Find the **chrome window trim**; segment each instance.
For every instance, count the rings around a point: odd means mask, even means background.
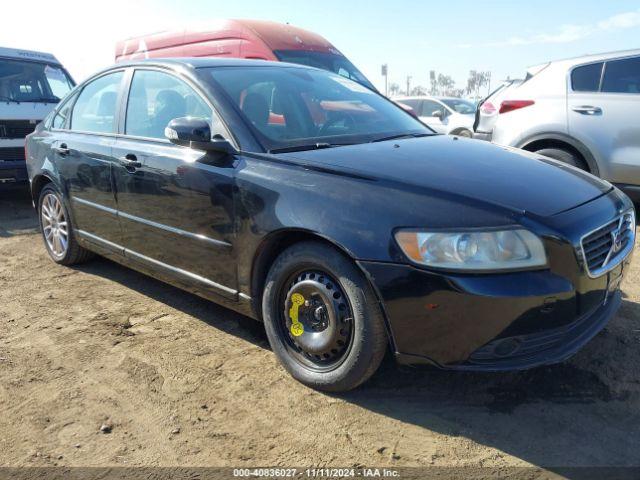
[[[617,217],[584,234],[580,239],[580,245],[579,247],[585,271],[590,278],[598,278],[609,272],[618,266],[626,259],[633,249],[635,245],[636,230],[636,224],[635,213],[633,209],[630,209],[625,211]],[[585,238],[613,222],[618,221],[618,229],[626,215],[631,215],[633,227],[631,230],[631,239],[626,247],[614,257],[614,262],[608,264],[612,251],[611,249],[603,266],[592,272],[589,268],[583,244]]]

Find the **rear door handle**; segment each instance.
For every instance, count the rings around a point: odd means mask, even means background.
[[[584,105],[586,106],[581,106],[573,107],[573,111],[584,115],[591,115],[589,116],[597,115],[601,115],[603,110],[599,107]]]
[[[134,169],[139,168],[143,165],[138,161],[136,155],[131,153],[119,158],[120,163],[128,169]]]
[[[66,156],[70,154],[70,150],[65,143],[61,143],[58,147],[54,147],[53,150],[62,156]]]

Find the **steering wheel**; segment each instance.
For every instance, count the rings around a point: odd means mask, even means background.
[[[327,120],[318,131],[318,136],[325,136],[330,128],[336,124],[340,122],[344,121],[345,125],[345,128],[355,130],[356,123],[353,117],[349,114],[345,112],[340,112]]]

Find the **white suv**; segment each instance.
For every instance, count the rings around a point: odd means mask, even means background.
[[[478,110],[474,127],[476,138],[489,139],[498,144],[526,149],[577,166],[618,185],[636,201],[640,201],[640,50],[630,50],[556,61],[531,68],[522,82],[507,85],[483,101]]]

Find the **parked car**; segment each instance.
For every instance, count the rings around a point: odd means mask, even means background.
[[[619,186],[636,201],[640,201],[640,116],[636,114],[640,108],[640,49],[600,54],[551,62],[530,69],[523,83],[508,89],[500,103],[494,107],[498,112],[491,132],[491,140],[498,144],[512,146],[539,153],[585,170]]]
[[[478,102],[478,107],[475,114],[475,120],[473,126],[473,138],[484,140],[491,140],[493,130],[499,115],[499,110],[502,100],[507,94],[510,89],[516,87],[523,82],[519,79],[512,79],[504,81],[493,91],[486,97]]]
[[[415,97],[402,97],[395,99],[397,102],[410,107],[421,121],[438,133],[449,134],[456,135],[469,138],[473,136],[473,125],[475,117],[476,105],[471,101],[459,98],[445,97],[413,96]]]
[[[229,57],[278,61],[306,65],[331,71],[362,84],[376,92],[375,88],[371,83],[335,46],[318,34],[290,25],[267,21],[242,19],[244,20],[213,20],[207,29],[163,32],[131,38],[118,42],[116,46],[115,62],[153,58],[188,57]]]
[[[619,286],[630,261],[635,239],[635,215],[630,199],[607,182],[544,157],[473,140],[437,135],[390,100],[340,75],[308,67],[261,61],[204,58],[123,63],[102,71],[81,84],[27,139],[29,177],[47,251],[55,263],[73,265],[98,253],[264,322],[271,347],[286,369],[301,382],[326,391],[355,388],[374,373],[389,347],[400,363],[433,365],[452,370],[512,370],[563,361],[599,332],[621,304]],[[278,122],[273,121],[272,105],[278,105]]]
[[[73,80],[53,54],[0,47],[0,184],[27,182],[24,151],[25,137],[35,129],[37,123],[53,110],[58,101],[68,93],[74,85]]]

